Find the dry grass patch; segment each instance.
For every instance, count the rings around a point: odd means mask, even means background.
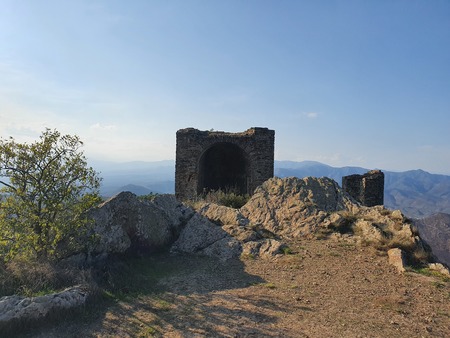
[[[58,291],[70,286],[78,284],[87,285],[95,289],[95,284],[92,272],[92,269],[84,269],[71,266],[62,266],[52,262],[43,260],[42,261],[31,259],[17,257],[8,262],[0,264],[0,297],[8,295],[16,294],[29,297],[42,295]]]

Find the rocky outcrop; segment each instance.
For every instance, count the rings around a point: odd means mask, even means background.
[[[399,248],[409,253],[422,246],[420,239],[413,231],[411,225],[400,211],[389,211],[382,206],[366,207],[361,205],[341,189],[335,181],[327,178],[315,178],[309,177],[304,179],[292,178],[272,178],[259,187],[247,203],[239,210],[209,203],[199,207],[197,213],[210,221],[208,231],[203,222],[198,223],[199,219],[195,216],[173,248],[179,248],[181,243],[185,242],[184,246],[196,246],[199,242],[205,247],[180,251],[189,252],[202,252],[206,246],[211,244],[208,237],[221,232],[221,239],[227,234],[242,244],[242,255],[269,257],[282,253],[284,249],[283,238],[300,237],[314,237],[319,234],[336,232],[351,234],[355,242],[370,243],[381,249]]]
[[[37,297],[25,297],[14,295],[0,298],[0,330],[11,325],[18,325],[32,321],[39,320],[49,316],[56,315],[62,311],[76,308],[85,304],[88,298],[88,294],[87,289],[81,286],[75,286],[59,292]]]
[[[413,232],[411,226],[400,212],[387,210],[382,206],[368,207],[362,206],[340,188],[333,179],[308,177],[303,179],[295,178],[271,178],[258,187],[248,202],[240,210],[209,203],[200,206],[196,212],[176,200],[173,196],[167,195],[158,196],[152,201],[139,200],[133,193],[122,193],[114,197],[97,208],[91,214],[95,221],[95,231],[99,239],[93,253],[121,253],[133,250],[154,251],[170,247],[172,252],[192,253],[216,256],[225,259],[243,254],[265,257],[280,254],[283,250],[283,238],[298,237],[315,237],[318,233],[329,232],[350,233],[360,242],[370,242],[387,249],[397,247],[409,252],[422,243]]]
[[[338,212],[331,214],[321,225],[327,228],[343,233],[352,233],[359,242],[372,243],[380,247],[398,247],[410,251],[417,246],[420,239],[414,233],[410,224],[399,210],[392,211],[388,210],[381,206],[371,207],[361,206],[357,208],[353,208],[352,212],[346,211]]]
[[[450,278],[450,271],[447,267],[440,263],[429,263],[428,266],[429,269],[433,271],[435,271],[448,278]]]
[[[90,215],[94,221],[94,232],[98,239],[92,250],[92,254],[107,253],[123,253],[131,250],[152,252],[163,249],[175,241],[184,225],[193,215],[193,210],[185,206],[176,200],[173,195],[158,195],[151,201],[138,199],[136,195],[129,192],[122,192],[102,204],[97,208],[90,211]]]
[[[257,241],[250,241],[243,244],[242,254],[244,257],[248,256],[253,257],[270,258],[284,253],[283,249],[288,248],[286,244],[280,241],[273,239],[265,239]]]
[[[302,179],[292,177],[283,179],[277,178],[272,178],[256,189],[255,193],[248,202],[240,211],[252,224],[262,224],[264,228],[278,235],[289,236],[306,236],[315,233],[319,224],[323,222],[329,213],[342,210],[352,210],[357,207],[351,200],[349,196],[343,193],[340,187],[334,180],[326,178],[314,178],[310,177]]]
[[[190,220],[182,231],[178,239],[173,245],[171,249],[172,252],[194,253],[217,257],[223,260],[238,257],[242,254],[245,256],[260,257],[272,257],[283,253],[283,248],[287,246],[279,241],[274,239],[275,235],[269,231],[250,223],[249,219],[243,216],[239,210],[210,203],[205,203]]]
[[[97,242],[91,250],[92,255],[103,256],[111,254],[118,254],[133,251],[141,251],[150,252],[170,248],[170,252],[179,253],[199,254],[216,257],[225,260],[240,256],[242,252],[242,244],[252,241],[258,242],[274,235],[266,230],[250,225],[250,221],[238,210],[214,204],[206,204],[197,212],[179,202],[171,195],[158,195],[152,201],[142,200],[130,192],[122,192],[102,204],[91,212],[90,216],[94,219],[94,231],[97,237]],[[261,242],[256,245],[262,248],[263,256],[279,254],[278,243],[272,242],[265,243]]]
[[[371,242],[388,248],[397,247],[410,251],[417,246],[420,239],[413,233],[411,225],[400,211],[389,211],[382,206],[366,207],[358,203],[342,190],[334,180],[327,178],[318,178],[308,177],[303,179],[295,178],[274,178],[267,181],[258,188],[247,204],[240,209],[240,213],[249,220],[250,224],[254,224],[271,232],[277,236],[283,237],[314,236],[326,229],[342,233],[351,233],[360,241]],[[214,217],[207,212],[207,217]]]
[[[229,225],[248,226],[249,222],[248,218],[244,217],[241,212],[237,209],[232,208],[211,203],[207,203],[198,209],[198,213],[206,217],[210,220],[220,225]]]

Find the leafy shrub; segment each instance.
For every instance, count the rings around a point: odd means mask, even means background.
[[[98,191],[100,184],[100,179],[95,171],[87,165],[87,161],[80,149],[83,144],[77,136],[62,135],[57,131],[47,129],[35,143],[18,143],[12,138],[0,140],[0,260],[9,260],[17,256],[32,258],[56,258],[63,257],[69,253],[78,250],[86,244],[80,237],[88,232],[91,223],[85,216],[87,210],[100,202]]]
[[[215,191],[211,191],[204,195],[198,197],[198,200],[208,203],[213,203],[233,208],[238,209],[247,203],[251,196],[247,194],[243,195],[235,192],[231,190],[229,191],[224,191],[219,189]]]

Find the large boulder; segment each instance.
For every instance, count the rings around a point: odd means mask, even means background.
[[[348,210],[354,208],[355,206],[350,197],[342,191],[338,184],[334,180],[327,178],[317,178],[309,177],[301,179],[296,177],[284,178],[283,179],[275,177],[264,182],[261,186],[257,188],[254,194],[251,198],[239,211],[254,224],[262,224],[264,228],[279,235],[292,236],[305,236],[315,233],[318,225],[327,217],[329,213],[341,210]]]
[[[130,250],[142,250],[150,252],[160,250],[167,247],[175,241],[184,225],[193,214],[193,210],[178,202],[173,195],[164,195],[156,196],[153,201],[139,199],[136,195],[130,192],[122,192],[90,211],[90,216],[94,221],[94,232],[97,237],[96,245],[92,248],[92,254],[107,253],[123,253]]]

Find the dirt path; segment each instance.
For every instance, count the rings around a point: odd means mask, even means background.
[[[63,320],[52,326],[29,333],[27,337],[254,337],[450,337],[450,283],[442,278],[426,276],[414,273],[398,274],[395,269],[387,264],[387,258],[378,254],[374,249],[329,239],[325,240],[303,240],[290,243],[293,253],[268,260],[247,258],[225,263],[207,258],[162,256],[145,260],[152,269],[139,276],[141,282],[147,280],[149,285],[144,291],[129,295],[112,303],[94,306],[95,310],[87,310],[84,314]],[[136,276],[129,276],[131,285]]]

